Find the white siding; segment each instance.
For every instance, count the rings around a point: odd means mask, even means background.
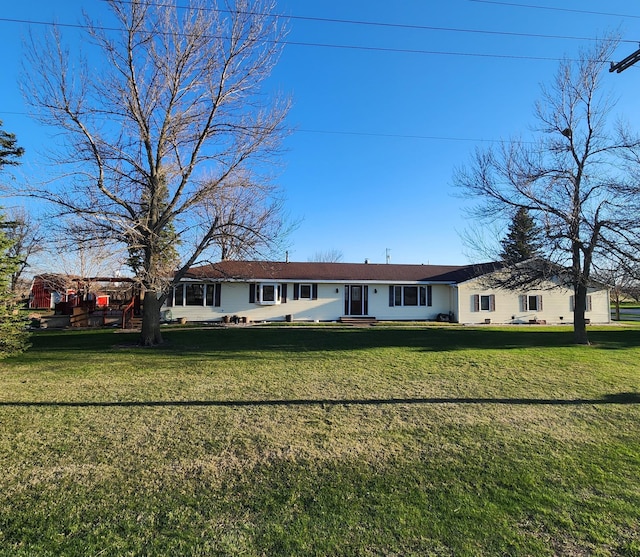
[[[516,291],[486,288],[477,280],[462,283],[458,286],[459,314],[459,321],[463,323],[484,323],[487,319],[492,323],[528,323],[534,320],[545,321],[549,324],[573,323],[573,314],[571,304],[572,290],[555,286],[551,288]],[[608,291],[604,289],[600,290],[590,289],[589,294],[591,298],[591,311],[586,312],[585,317],[593,323],[610,323],[610,315]],[[495,311],[482,310],[474,311],[474,295],[481,296],[495,295]],[[542,309],[533,310],[523,306],[521,296],[540,296],[542,303]]]
[[[296,321],[335,321],[345,314],[345,304],[344,297],[345,283],[318,284],[318,298],[293,300],[293,283],[287,283],[287,302],[271,305],[262,305],[249,302],[249,283],[222,283],[220,307],[204,306],[167,306],[163,309],[170,310],[173,319],[185,318],[189,321],[219,321],[225,316],[246,317],[247,321],[284,321],[289,314]],[[389,284],[368,284],[368,315],[381,320],[434,320],[439,313],[447,313],[451,310],[450,299],[451,286],[446,285],[432,285],[432,306],[407,306],[389,307]]]
[[[377,286],[369,287],[369,314],[375,317],[379,320],[387,321],[416,320],[435,320],[438,314],[443,313],[448,314],[451,308],[449,298],[449,292],[452,288],[447,285],[432,285],[432,306],[389,306],[389,284]],[[395,285],[401,285],[399,282]],[[377,288],[377,294],[374,292]]]
[[[263,305],[249,302],[249,283],[223,283],[220,298],[221,303],[220,307],[202,306],[179,306],[165,307],[171,311],[173,319],[185,318],[189,321],[214,321],[221,320],[225,316],[247,317],[247,321],[284,321],[287,315],[292,315],[295,320],[336,320],[343,314],[342,289],[337,285],[318,285],[318,298],[314,300],[305,299],[293,300],[293,284],[288,284],[286,302],[273,305]],[[337,287],[340,293],[335,293]]]
[[[486,289],[478,279],[455,285],[432,285],[432,306],[389,306],[389,284],[368,284],[368,315],[379,320],[435,320],[439,314],[453,313],[454,320],[463,323],[484,323],[488,319],[492,323],[528,323],[532,320],[545,321],[550,324],[574,322],[571,306],[571,291],[558,287],[518,292],[501,289]],[[287,302],[274,305],[264,305],[249,302],[249,283],[223,283],[220,297],[221,307],[203,306],[174,306],[164,308],[170,310],[173,319],[185,318],[189,321],[220,321],[224,316],[245,318],[249,321],[285,321],[289,315],[296,321],[335,321],[345,314],[345,303],[344,299],[345,283],[318,283],[318,298],[293,300],[293,283],[287,283]],[[589,292],[592,310],[585,314],[592,323],[610,323],[609,297],[606,289],[597,290],[593,289]],[[493,311],[487,310],[474,311],[474,295],[481,296],[494,296]],[[534,310],[523,308],[520,295],[541,296],[542,309]]]

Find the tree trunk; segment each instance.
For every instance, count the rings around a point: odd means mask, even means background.
[[[160,298],[160,293],[149,290],[145,292],[143,307],[143,311],[142,328],[140,342],[141,346],[154,346],[162,343],[162,336],[160,330],[160,310],[162,303]]]
[[[588,345],[589,343],[587,333],[585,316],[587,297],[587,288],[583,285],[578,285],[574,292],[574,343],[577,344]]]

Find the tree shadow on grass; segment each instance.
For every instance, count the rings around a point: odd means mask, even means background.
[[[573,347],[573,333],[570,327],[549,327],[534,330],[526,326],[512,327],[417,326],[388,328],[380,327],[357,328],[263,327],[194,329],[170,330],[162,333],[166,343],[153,349],[136,346],[138,337],[135,333],[116,334],[112,331],[83,333],[35,334],[32,339],[33,348],[28,352],[39,359],[65,357],[64,353],[96,353],[114,351],[130,351],[134,354],[157,356],[189,354],[216,358],[248,356],[255,357],[260,353],[278,352],[293,353],[316,352],[335,352],[379,348],[406,348],[429,352],[488,349],[506,350],[534,348]],[[640,347],[640,329],[611,327],[589,330],[592,346],[584,349],[616,350]]]
[[[179,347],[199,349],[203,346],[215,350],[288,350],[297,351],[320,350],[345,350],[381,347],[404,347],[435,351],[466,349],[507,349],[535,347],[573,346],[573,332],[567,328],[536,330],[516,327],[503,329],[474,327],[423,327],[388,329],[377,327],[365,328],[321,329],[302,328],[298,329],[253,328],[229,330],[171,331],[164,334],[167,344],[159,350]],[[628,330],[598,330],[590,333],[590,338],[597,347],[620,348],[640,346],[640,331]]]
[[[305,328],[293,329],[257,328],[221,331],[172,331],[166,334],[167,345],[165,349],[201,350],[203,346],[218,352],[252,350],[296,352],[317,351],[347,351],[361,349],[390,347],[395,348],[411,348],[429,352],[475,349],[507,349],[566,347],[576,346],[573,342],[573,331],[567,327],[547,328],[539,330],[524,327],[501,328],[429,326],[408,328],[390,328],[372,327],[368,328],[314,329]],[[589,337],[595,349],[620,349],[640,347],[640,330],[613,329],[589,331]]]
[[[630,392],[605,394],[600,398],[590,399],[582,398],[570,399],[536,398],[451,397],[346,399],[285,399],[263,400],[180,400],[132,401],[0,401],[0,407],[69,407],[73,408],[110,407],[228,407],[234,408],[251,407],[263,407],[330,406],[437,405],[508,405],[519,406],[535,405],[558,406],[597,405],[620,404],[618,405],[640,404],[640,393]]]

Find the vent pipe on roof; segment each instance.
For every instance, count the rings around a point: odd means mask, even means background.
[[[287,250],[285,253],[285,263],[289,263],[289,253]]]
[[[369,259],[367,259],[369,258],[365,259],[364,263],[367,264],[369,264]]]

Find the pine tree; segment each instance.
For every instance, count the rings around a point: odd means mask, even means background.
[[[19,353],[25,350],[28,346],[27,318],[19,310],[15,296],[11,289],[11,278],[16,269],[19,259],[10,255],[10,250],[13,243],[4,231],[8,225],[0,217],[0,358]]]
[[[11,289],[11,283],[12,275],[16,270],[19,258],[11,255],[11,249],[13,242],[7,235],[5,231],[11,224],[5,222],[5,218],[0,215],[0,358],[19,353],[25,350],[28,346],[28,332],[26,326],[27,322],[24,316],[19,311],[14,294]],[[15,135],[0,129],[0,169],[6,165],[14,165],[19,164],[18,159],[24,152],[22,148],[17,146]]]
[[[7,132],[2,129],[2,121],[0,121],[0,169],[6,165],[15,165],[19,164],[18,157],[22,156],[25,151],[22,147],[17,146],[17,141],[15,135]]]
[[[501,241],[502,251],[500,255],[505,262],[509,264],[517,263],[532,258],[539,254],[542,246],[541,233],[533,219],[526,208],[520,207],[516,212],[510,225],[509,230],[505,238]]]

